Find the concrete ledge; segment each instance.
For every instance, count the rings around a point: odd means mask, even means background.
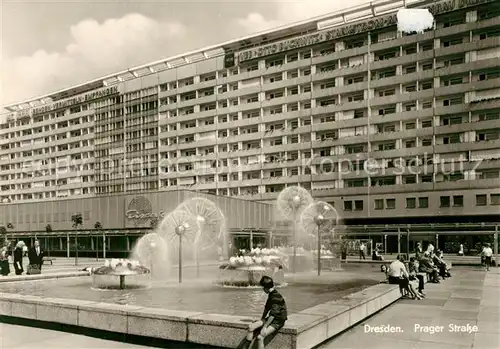
[[[346,259],[348,260],[343,259],[342,258],[341,263],[346,264],[367,264],[380,265],[384,265],[391,264],[396,259],[376,260],[366,260]],[[465,261],[462,263],[458,262],[458,264],[455,260],[455,262],[446,262],[448,266],[449,265],[450,269],[453,265],[470,265],[472,264],[469,262]],[[482,263],[478,262],[480,263],[473,263],[472,265],[479,265]]]
[[[342,258],[341,263],[350,264],[373,264],[377,265],[384,264],[389,264],[393,262],[394,260],[395,259],[383,260],[365,260],[347,259],[348,260],[343,259]]]
[[[142,307],[66,299],[50,298],[4,293],[0,293],[0,316],[5,316],[78,326],[87,328],[175,341],[229,348],[235,348],[246,334],[248,325],[253,319],[247,317]],[[312,348],[356,324],[394,302],[400,298],[399,288],[395,285],[378,284],[344,298],[324,303],[291,315],[284,327],[266,348],[273,349],[301,349]]]
[[[91,272],[83,271],[71,271],[73,272],[50,273],[34,275],[20,275],[8,276],[0,277],[0,283],[10,282],[25,281],[45,280],[48,279],[56,279],[74,277],[89,276]]]

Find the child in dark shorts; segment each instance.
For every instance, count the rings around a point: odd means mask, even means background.
[[[268,294],[268,297],[261,320],[255,322],[249,325],[248,334],[246,338],[246,348],[250,345],[254,339],[255,334],[258,333],[257,338],[258,349],[264,349],[264,342],[265,338],[280,330],[284,325],[287,319],[287,310],[286,303],[282,295],[275,289],[273,279],[267,276],[263,276],[259,283],[263,288],[264,292]]]

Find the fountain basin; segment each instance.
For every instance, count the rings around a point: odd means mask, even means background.
[[[297,254],[295,255],[295,256],[292,254],[288,255],[288,266],[289,266],[287,271],[295,273],[305,272],[313,270],[314,265],[314,261],[311,255],[301,254]],[[295,266],[296,270],[293,270],[293,266]],[[294,261],[295,258],[295,263]]]
[[[106,261],[104,266],[92,270],[93,288],[108,289],[115,289],[113,288],[125,289],[128,282],[131,288],[145,287],[144,276],[151,273],[150,269],[142,266],[136,261],[122,260],[113,260],[109,261]]]
[[[259,283],[263,276],[268,276],[272,278],[276,286],[281,286],[285,284],[284,270],[282,268],[274,267],[256,266],[240,267],[220,266],[218,278],[216,283],[223,286],[248,287],[255,286],[260,286]]]
[[[151,283],[151,279],[149,274],[132,274],[129,273],[125,274],[107,274],[103,275],[93,274],[92,277],[92,284],[94,289],[107,289],[111,290],[116,289],[135,289],[148,287]]]
[[[0,316],[22,318],[30,322],[34,320],[63,324],[133,335],[137,335],[176,341],[211,345],[226,348],[235,348],[247,332],[248,322],[257,319],[253,316],[246,317],[198,311],[184,311],[127,305],[109,304],[85,300],[52,298],[11,293],[0,293]],[[320,304],[290,315],[287,322],[267,348],[271,349],[290,348],[310,349],[338,334],[399,299],[400,295],[397,285],[379,284],[346,297]]]
[[[331,271],[340,270],[342,269],[341,265],[341,261],[338,257],[331,255],[321,255],[320,261],[321,263],[321,269],[325,271]],[[317,269],[317,255],[314,255],[314,268]]]

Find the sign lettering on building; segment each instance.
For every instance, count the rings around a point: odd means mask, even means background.
[[[125,214],[126,218],[130,220],[142,220],[155,219],[162,218],[166,215],[165,214],[163,210],[161,210],[157,213],[149,212],[141,212],[137,210],[127,210]]]
[[[125,217],[129,220],[134,221],[145,221],[149,220],[162,218],[165,216],[165,212],[161,209],[158,213],[153,212],[152,207],[150,201],[146,197],[142,196],[137,196],[131,200],[127,207],[127,209],[125,213]]]
[[[359,34],[392,26],[397,24],[397,13],[384,16],[378,18],[374,18],[368,21],[351,24],[336,28],[330,29],[307,35],[282,41],[248,50],[240,52],[238,56],[239,63],[283,52],[291,50],[305,47],[340,38]],[[448,0],[425,7],[434,15],[436,15],[468,7],[490,2],[495,0]]]
[[[89,93],[73,97],[72,98],[60,101],[44,106],[33,109],[33,115],[40,114],[53,111],[59,109],[71,107],[71,106],[90,101],[111,95],[118,93],[118,89],[117,86],[113,86],[107,88],[90,92]]]

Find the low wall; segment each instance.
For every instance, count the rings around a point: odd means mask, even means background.
[[[217,314],[209,314],[191,311],[179,311],[164,309],[67,299],[51,298],[5,293],[0,293],[0,315],[19,318],[71,325],[94,329],[175,341],[203,344],[234,349],[246,334],[250,319],[246,317]],[[400,293],[397,286],[386,284],[378,284],[344,298],[324,303],[289,316],[287,323],[267,348],[272,349],[303,349],[312,348],[347,329],[399,299]]]
[[[351,260],[347,259],[349,260],[341,260],[342,265],[343,264],[362,264],[381,265],[388,265],[392,263],[396,259],[380,260]],[[459,264],[448,262],[447,261],[447,266],[451,267],[455,265],[469,265],[467,264]]]
[[[71,271],[69,272],[50,273],[45,273],[34,275],[20,275],[4,276],[0,276],[0,283],[10,282],[29,281],[65,278],[74,277],[89,276],[91,272],[83,271]]]

